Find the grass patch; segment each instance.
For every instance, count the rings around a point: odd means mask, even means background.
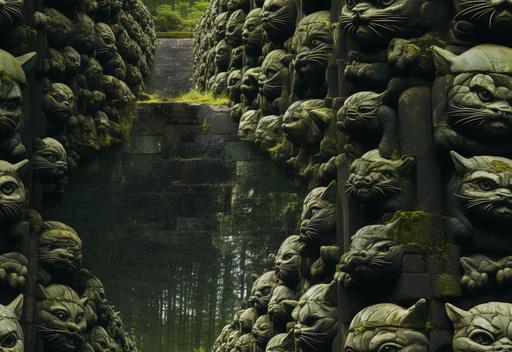
[[[166,97],[155,94],[146,96],[142,99],[136,102],[139,104],[149,104],[168,103],[172,102],[179,103],[184,103],[205,105],[220,106],[227,106],[229,103],[229,98],[226,96],[222,96],[216,97],[210,92],[201,92],[196,90],[192,90],[177,97]]]
[[[229,104],[229,98],[226,96],[221,96],[217,97],[212,94],[214,93],[208,92],[202,92],[195,90],[191,90],[191,91],[180,96],[175,98],[170,99],[172,102],[183,103],[199,104],[204,105],[223,106]]]
[[[157,32],[157,38],[193,38],[193,32],[187,32]]]

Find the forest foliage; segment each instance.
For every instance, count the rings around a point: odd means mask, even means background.
[[[202,0],[144,0],[145,4],[151,12],[155,21],[157,32],[171,32],[175,31],[184,32],[192,32],[195,26],[198,22],[208,6],[208,1]]]

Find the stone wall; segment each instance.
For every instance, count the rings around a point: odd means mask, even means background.
[[[61,219],[78,230],[85,242],[86,265],[103,277],[113,304],[122,310],[127,325],[134,329],[141,351],[190,351],[194,348],[209,347],[223,324],[230,319],[233,310],[238,309],[251,283],[248,273],[265,269],[265,259],[285,237],[295,230],[300,191],[292,186],[287,176],[255,148],[238,140],[236,126],[224,108],[202,107],[183,104],[144,104],[139,106],[127,144],[122,148],[85,163],[81,172],[74,177],[61,204],[44,206],[44,217]]]

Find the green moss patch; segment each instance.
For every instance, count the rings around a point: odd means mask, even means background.
[[[193,32],[189,32],[188,31],[184,32],[157,32],[157,38],[193,38]]]
[[[227,106],[229,103],[229,98],[226,96],[216,96],[211,92],[201,92],[197,90],[191,90],[191,91],[180,96],[175,98],[170,99],[171,102],[182,103],[199,104],[204,105],[223,106]]]

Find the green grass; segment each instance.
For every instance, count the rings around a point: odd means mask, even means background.
[[[157,38],[193,38],[193,32],[188,32],[183,31],[181,32],[175,31],[177,32],[157,32]]]
[[[172,102],[183,103],[220,106],[227,105],[229,104],[229,98],[226,96],[215,97],[211,92],[200,92],[196,90],[191,90],[191,91],[180,96],[176,98],[171,99]]]
[[[141,100],[136,103],[141,104],[150,104],[167,103],[171,102],[180,103],[199,104],[204,105],[220,106],[224,106],[229,104],[229,98],[225,96],[216,97],[210,92],[200,92],[196,90],[192,90],[188,92],[177,97],[164,97],[156,95],[149,95],[147,99]]]

